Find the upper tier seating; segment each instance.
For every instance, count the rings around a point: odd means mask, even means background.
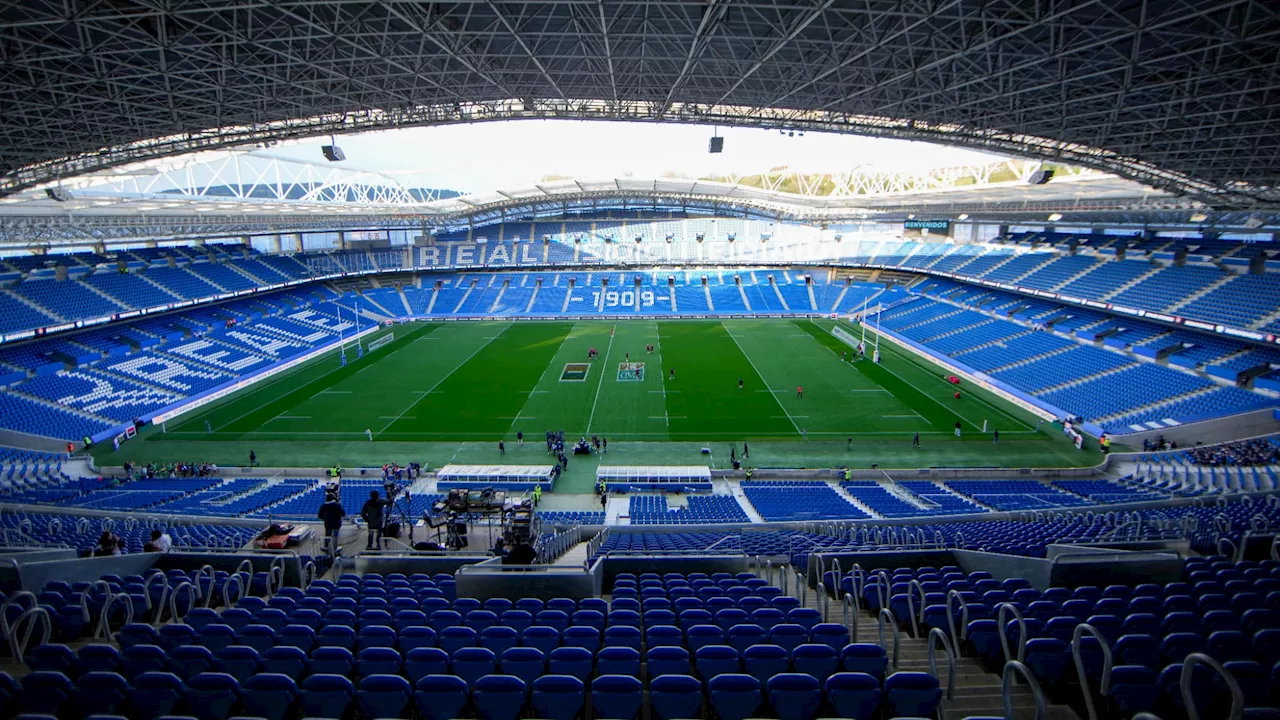
[[[867,514],[840,496],[826,483],[818,481],[753,481],[742,483],[743,492],[763,518],[767,521],[815,519],[845,519],[866,518]]]

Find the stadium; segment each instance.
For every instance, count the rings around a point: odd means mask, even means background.
[[[393,3],[21,3],[0,9],[0,549],[0,719],[819,720],[1185,720],[1280,718],[1280,306],[1280,8],[1257,0],[1103,3]]]

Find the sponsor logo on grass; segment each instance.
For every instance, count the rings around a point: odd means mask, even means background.
[[[568,363],[564,365],[560,379],[561,382],[581,382],[586,380],[590,365],[586,363]]]
[[[394,333],[389,333],[381,337],[368,343],[367,346],[367,350],[371,352],[380,348],[392,342],[395,338]]]
[[[643,381],[645,363],[633,363],[626,362],[619,363],[617,381]]]

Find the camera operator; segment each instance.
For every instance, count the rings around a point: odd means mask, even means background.
[[[380,538],[384,524],[385,508],[391,503],[391,499],[382,500],[377,490],[372,490],[369,498],[364,504],[361,510],[361,515],[367,525],[367,550],[372,550],[381,546],[377,543]]]
[[[318,510],[317,517],[324,522],[325,533],[328,543],[328,551],[331,558],[336,558],[338,550],[338,540],[342,523],[346,516],[345,511],[339,500],[339,496],[336,486],[331,486],[326,489],[324,502]]]

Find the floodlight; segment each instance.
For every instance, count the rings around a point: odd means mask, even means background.
[[[1048,222],[1056,222],[1062,220],[1063,216],[1061,213],[1053,213],[1048,216]]]

